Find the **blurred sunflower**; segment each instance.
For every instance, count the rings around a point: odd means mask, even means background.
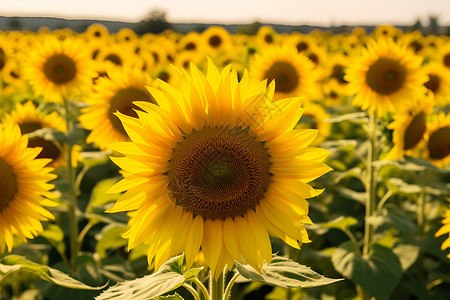
[[[295,128],[304,129],[306,128],[318,130],[318,134],[314,140],[311,144],[313,146],[317,146],[329,136],[331,129],[331,123],[325,121],[330,118],[330,116],[321,105],[314,103],[308,101],[304,103],[303,108],[304,108],[304,112],[300,121],[296,124]]]
[[[423,69],[429,79],[423,85],[434,94],[435,98],[435,102],[437,106],[444,107],[450,103],[450,70],[448,70],[440,64],[436,62],[431,62],[431,63],[424,65]]]
[[[433,115],[431,121],[427,125],[427,138],[425,150],[427,159],[434,164],[439,167],[445,167],[450,161],[450,114],[446,114],[442,111],[437,114]]]
[[[24,68],[24,74],[29,81],[34,91],[37,96],[43,96],[48,101],[58,103],[63,102],[63,99],[80,95],[90,88],[91,84],[92,74],[90,67],[90,59],[85,46],[79,39],[67,38],[62,42],[52,36],[46,36],[42,42],[37,42],[30,48],[29,57]]]
[[[51,128],[61,132],[66,132],[66,121],[58,115],[55,111],[49,114],[47,114],[37,108],[30,99],[24,104],[17,103],[15,110],[10,113],[5,115],[3,122],[17,124],[20,128],[22,134],[30,134],[40,129],[47,128]],[[66,159],[64,156],[63,146],[57,141],[53,140],[49,140],[39,136],[34,136],[28,138],[28,147],[34,148],[38,147],[43,149],[36,158],[46,158],[52,160],[50,166],[57,168],[66,165]],[[76,165],[81,158],[79,154],[80,146],[74,147],[74,148],[72,165]]]
[[[270,46],[260,50],[262,51],[255,55],[250,63],[249,68],[254,79],[259,82],[267,78],[269,82],[275,81],[275,93],[274,100],[292,96],[313,96],[317,89],[316,80],[317,76],[314,70],[314,65],[305,55],[298,53],[295,48],[291,47]]]
[[[128,230],[124,236],[129,239],[129,249],[143,243],[149,245],[148,260],[157,269],[171,256],[185,251],[187,266],[191,266],[199,251],[203,252],[206,263],[217,278],[225,267],[230,271],[235,261],[248,263],[258,270],[271,261],[272,251],[268,233],[280,238],[292,247],[299,248],[301,243],[310,242],[303,223],[309,223],[307,198],[313,197],[321,193],[307,184],[331,169],[321,162],[330,153],[323,149],[308,147],[317,135],[317,130],[292,130],[303,112],[299,98],[272,101],[274,82],[267,87],[266,82],[251,84],[246,71],[241,81],[237,80],[237,72],[228,66],[220,73],[210,60],[206,77],[192,64],[189,73],[183,71],[182,89],[176,89],[165,83],[160,83],[160,89],[149,88],[159,106],[146,102],[135,102],[143,111],[136,111],[138,118],[132,118],[121,113],[117,114],[132,141],[127,143],[116,143],[108,146],[125,156],[110,158],[128,174],[124,179],[111,188],[110,192],[127,191],[108,212],[132,211]]]
[[[450,247],[450,209],[447,209],[445,212],[444,218],[442,221],[442,227],[435,233],[435,237],[438,237],[445,234],[448,234],[448,236],[444,241],[441,246],[441,249],[442,251]],[[446,257],[450,258],[450,253],[446,255],[448,256]]]
[[[398,110],[394,115],[394,121],[389,124],[386,128],[393,130],[393,147],[387,155],[385,159],[397,159],[401,157],[405,154],[409,155],[418,156],[413,154],[425,138],[427,117],[431,112],[433,110],[434,98],[432,93],[425,93],[420,96],[417,96],[410,102],[406,105],[398,108]]]
[[[137,117],[135,109],[140,109],[131,103],[138,100],[154,102],[153,98],[143,86],[150,83],[151,79],[148,74],[142,72],[137,69],[115,67],[108,69],[107,76],[98,78],[92,94],[87,98],[86,103],[91,106],[82,109],[79,119],[83,128],[92,131],[87,138],[87,143],[93,143],[103,149],[108,143],[122,141],[128,141],[129,139],[120,121],[114,114],[118,111],[131,117]]]
[[[212,26],[207,29],[201,33],[201,36],[203,43],[205,51],[211,55],[213,55],[219,52],[224,51],[231,46],[231,41],[230,34],[222,27]]]
[[[423,84],[427,81],[427,76],[420,67],[422,62],[422,58],[413,54],[411,50],[404,44],[399,44],[388,38],[368,41],[367,45],[367,49],[363,50],[362,55],[355,60],[347,69],[347,73],[343,78],[349,82],[349,92],[356,95],[353,100],[353,104],[360,107],[364,110],[369,110],[369,113],[377,112],[378,116],[381,116],[387,112],[395,110],[408,101],[423,88]]]
[[[56,198],[50,191],[54,186],[48,182],[56,178],[56,175],[50,173],[53,169],[45,166],[49,163],[50,159],[35,159],[41,150],[38,148],[27,148],[28,141],[26,136],[22,136],[19,127],[13,124],[6,123],[0,126],[0,252],[11,251],[14,244],[14,236],[17,236],[25,241],[31,239],[43,230],[41,222],[54,218],[52,214],[42,206],[56,206],[55,202],[50,199]]]
[[[90,42],[98,42],[102,43],[106,41],[109,36],[109,31],[107,27],[102,24],[98,23],[96,23],[91,25],[86,29],[85,34],[85,38]]]

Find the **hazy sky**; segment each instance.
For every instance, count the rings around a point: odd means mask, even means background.
[[[373,24],[388,23],[402,25],[409,25],[420,19],[425,25],[429,15],[437,16],[441,25],[450,25],[450,0],[311,0],[307,1],[299,0],[222,0],[218,1],[208,0],[0,0],[0,15],[7,16],[48,16],[68,18],[82,18],[136,22],[144,18],[151,9],[158,8],[166,11],[166,17],[169,22],[244,23],[250,23],[254,21],[293,24],[331,25],[358,24]]]

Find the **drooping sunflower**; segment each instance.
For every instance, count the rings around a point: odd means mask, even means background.
[[[66,132],[66,125],[65,120],[54,111],[52,113],[48,114],[42,111],[35,106],[31,100],[23,104],[17,103],[14,111],[4,116],[3,123],[13,123],[19,125],[22,134],[30,134],[40,129],[47,128],[55,129],[60,132]],[[38,147],[43,149],[36,158],[44,158],[51,159],[51,166],[57,168],[66,165],[66,159],[64,155],[64,146],[57,141],[45,139],[44,137],[36,136],[28,138],[28,147],[34,148]],[[72,155],[73,159],[72,164],[76,165],[78,160],[81,158],[79,154],[80,147],[76,146]]]
[[[446,166],[450,161],[450,114],[446,114],[442,111],[437,114],[433,115],[431,119],[427,124],[425,155],[428,160],[437,166],[442,168]]]
[[[305,129],[293,130],[303,111],[299,98],[272,101],[275,85],[274,81],[267,87],[266,81],[256,84],[250,82],[246,70],[240,82],[237,78],[237,72],[228,66],[220,73],[209,59],[206,76],[191,64],[190,74],[183,70],[181,89],[176,89],[161,81],[159,89],[148,88],[159,105],[148,102],[136,102],[138,119],[119,113],[117,114],[132,142],[110,144],[110,148],[125,156],[111,158],[126,174],[125,178],[110,189],[111,193],[126,191],[108,212],[132,211],[128,230],[124,236],[129,239],[129,249],[142,243],[149,244],[148,261],[158,269],[167,258],[185,251],[187,267],[190,267],[199,251],[203,252],[206,262],[217,279],[224,267],[231,269],[235,261],[248,263],[260,271],[263,264],[271,261],[271,245],[268,233],[280,238],[292,247],[299,248],[301,243],[310,242],[303,223],[309,223],[307,198],[316,196],[321,192],[313,189],[308,183],[331,169],[321,162],[330,153],[323,149],[309,147],[317,134],[317,130]]]
[[[106,144],[113,142],[128,141],[129,139],[121,123],[114,113],[118,111],[131,117],[137,117],[134,109],[139,109],[131,102],[136,101],[154,101],[152,97],[144,87],[144,85],[152,81],[149,75],[135,68],[121,68],[115,67],[107,70],[107,76],[98,78],[92,94],[87,98],[86,103],[90,105],[89,107],[82,109],[79,119],[83,128],[91,130],[91,132],[87,138],[87,143],[93,143],[101,148],[105,148]]]
[[[376,40],[373,39],[367,42],[367,49],[363,50],[361,56],[356,59],[347,69],[347,73],[344,77],[349,83],[348,88],[350,93],[355,94],[353,104],[360,107],[364,110],[369,110],[369,114],[376,111],[379,117],[389,111],[395,111],[400,106],[420,92],[428,78],[421,68],[422,58],[415,55],[409,47],[405,44],[395,43],[391,38],[381,38]]]
[[[386,159],[397,159],[401,157],[405,154],[415,156],[419,155],[414,151],[418,149],[425,139],[427,117],[431,112],[433,110],[434,98],[432,93],[424,93],[419,96],[417,96],[410,102],[406,105],[399,107],[398,111],[393,115],[394,121],[389,124],[386,128],[393,130],[393,146],[389,153],[387,154]]]
[[[255,81],[260,82],[267,78],[269,83],[275,80],[275,100],[287,97],[296,96],[313,96],[317,89],[317,74],[314,69],[314,65],[306,56],[301,53],[297,53],[296,48],[285,46],[271,46],[263,49],[255,55],[250,63],[249,69]]]
[[[43,229],[41,222],[46,220],[53,219],[53,215],[46,209],[42,206],[55,206],[57,203],[49,199],[55,199],[55,195],[50,192],[54,186],[48,182],[56,178],[56,175],[50,173],[53,169],[45,166],[49,163],[50,159],[35,159],[41,149],[37,148],[27,148],[28,141],[26,136],[22,136],[19,127],[14,124],[8,124],[0,125],[0,252],[11,251],[14,244],[14,235],[26,241],[38,235]]]
[[[42,42],[37,42],[30,48],[29,55],[24,68],[24,74],[29,81],[34,91],[37,96],[43,96],[48,101],[57,103],[61,103],[65,98],[78,96],[90,89],[93,75],[90,66],[90,58],[85,46],[79,39],[71,38],[67,38],[61,41],[52,36],[46,36]]]
[[[441,249],[442,251],[450,247],[450,208],[448,208],[445,212],[444,219],[443,217],[442,224],[443,224],[441,228],[435,233],[435,237],[438,237],[445,234],[448,234],[448,236],[441,245]],[[448,256],[446,257],[450,258],[450,253],[446,255]]]

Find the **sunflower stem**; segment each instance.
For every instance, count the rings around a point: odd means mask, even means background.
[[[68,215],[70,230],[70,243],[71,251],[70,264],[71,268],[75,271],[76,267],[75,260],[78,255],[79,248],[78,239],[78,222],[76,214],[77,204],[75,169],[73,168],[72,161],[72,152],[73,146],[71,142],[66,145],[66,158],[67,178],[69,185],[69,189],[68,196],[69,200],[68,205]],[[73,124],[72,119],[70,115],[70,101],[66,98],[64,102],[65,106],[65,116],[67,127],[67,135],[69,136],[73,129]]]
[[[209,294],[207,289],[203,283],[196,277],[193,280],[194,283],[199,287],[203,294],[205,300],[210,300]]]
[[[235,282],[240,275],[239,272],[236,272],[227,285],[223,299],[226,300],[228,300],[230,297],[232,288]]]
[[[186,283],[185,284],[181,285],[185,288],[192,294],[195,300],[201,300],[200,296],[195,288],[193,288],[190,284]]]
[[[425,210],[426,202],[425,188],[427,184],[427,172],[428,171],[424,170],[420,172],[421,183],[420,181],[421,190],[418,196],[417,201],[417,224],[420,238],[423,238],[425,234],[425,230],[426,216]],[[418,272],[419,278],[423,280],[425,279],[424,264],[424,256],[422,251],[420,249],[418,260]]]
[[[220,275],[216,280],[214,272],[210,272],[210,299],[213,300],[223,300],[224,292],[224,271],[222,271]]]
[[[369,117],[368,132],[368,136],[369,144],[367,161],[366,168],[366,191],[365,214],[365,222],[364,231],[363,250],[362,254],[364,259],[367,259],[369,257],[372,244],[373,235],[374,231],[373,225],[371,224],[370,220],[374,213],[376,206],[376,182],[375,177],[374,164],[373,164],[377,157],[377,148],[376,141],[377,143],[376,130],[376,117],[374,112],[372,112]],[[370,299],[370,295],[362,289],[358,290],[362,292],[362,299]]]

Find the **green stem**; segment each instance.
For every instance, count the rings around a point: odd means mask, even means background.
[[[369,123],[368,134],[369,144],[367,164],[367,172],[366,189],[365,222],[364,241],[363,250],[363,257],[368,258],[371,247],[373,236],[373,227],[370,223],[369,220],[372,216],[375,210],[376,198],[376,187],[374,167],[373,163],[376,159],[376,118],[373,112],[370,114]]]
[[[201,300],[200,296],[197,292],[196,289],[193,288],[190,284],[186,283],[185,282],[182,286],[187,289],[187,290],[191,292],[191,293],[194,297],[195,300]]]
[[[222,271],[222,272],[218,279],[216,281],[215,276],[216,275],[212,273],[214,272],[210,272],[210,294],[211,300],[223,300],[224,292],[224,271]]]
[[[418,205],[417,214],[417,224],[419,232],[419,238],[423,238],[425,234],[425,226],[426,222],[425,203],[426,205],[425,196],[426,198],[425,192],[425,188],[427,184],[427,171],[423,170],[420,174],[421,181],[420,184],[422,189],[417,199],[417,207]],[[425,280],[424,261],[424,254],[420,250],[418,260],[418,274],[420,279]]]
[[[193,280],[194,284],[195,282],[196,284],[201,290],[203,294],[205,300],[210,300],[209,294],[207,289],[203,283],[196,277]]]
[[[234,274],[234,275],[229,282],[225,290],[225,293],[223,298],[224,300],[228,300],[231,294],[231,291],[234,284],[237,279],[240,275],[238,271],[237,273]]]
[[[78,222],[76,214],[77,206],[77,193],[76,188],[75,177],[75,170],[72,165],[72,153],[73,145],[69,142],[66,146],[66,158],[67,178],[69,185],[68,200],[69,198],[68,207],[68,215],[70,230],[70,240],[71,256],[70,262],[72,270],[75,270],[75,260],[78,255],[79,250],[78,235]],[[65,115],[67,127],[67,135],[70,135],[73,129],[73,124],[72,119],[70,115],[70,104],[69,100],[65,99]]]

